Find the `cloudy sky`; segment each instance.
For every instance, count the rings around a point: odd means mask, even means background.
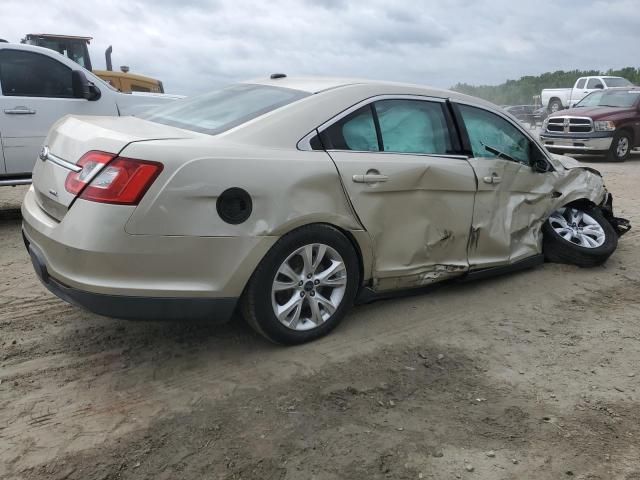
[[[112,44],[114,66],[129,65],[132,71],[162,79],[169,93],[192,94],[212,89],[229,82],[281,72],[291,75],[317,75],[346,76],[414,82],[447,88],[458,82],[476,84],[494,84],[526,75],[561,69],[588,68],[605,69],[640,65],[640,5],[637,0],[544,0],[530,1],[508,0],[391,0],[102,0],[1,0],[0,37],[17,42],[27,33],[52,33],[93,36],[90,50],[95,68],[104,68],[104,49]]]

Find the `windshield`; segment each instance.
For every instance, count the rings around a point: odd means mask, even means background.
[[[223,132],[259,116],[310,95],[306,92],[286,88],[247,84],[240,84],[230,86],[221,90],[194,97],[176,101],[139,116],[150,121],[209,134],[217,134]]]
[[[640,89],[636,90],[609,90],[592,92],[577,104],[576,107],[595,107],[599,106],[606,107],[611,107],[628,108],[633,106],[640,97]]]
[[[622,87],[634,85],[631,82],[623,78],[619,77],[606,77],[602,80],[604,80],[606,84],[609,88],[614,87]]]

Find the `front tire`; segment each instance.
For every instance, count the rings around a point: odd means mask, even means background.
[[[243,295],[241,308],[244,317],[255,330],[273,342],[288,345],[301,344],[326,335],[337,326],[353,303],[359,286],[359,266],[356,252],[350,241],[337,229],[328,225],[319,224],[302,227],[280,238],[263,259],[252,276]]]
[[[543,251],[547,261],[558,263],[572,264],[582,267],[593,267],[603,264],[617,248],[618,236],[614,229],[598,208],[568,207],[563,207],[552,214],[542,227],[543,235]]]
[[[613,162],[624,162],[629,156],[631,151],[632,141],[631,135],[625,131],[621,131],[615,133],[609,152],[607,154],[607,160]]]

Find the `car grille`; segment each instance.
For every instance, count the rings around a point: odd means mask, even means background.
[[[553,117],[548,119],[547,131],[551,133],[588,133],[593,131],[593,121],[589,118],[560,116],[562,117]]]

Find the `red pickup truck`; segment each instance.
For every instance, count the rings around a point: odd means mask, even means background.
[[[559,111],[549,116],[543,123],[540,139],[549,151],[556,153],[572,153],[605,154],[610,161],[625,161],[629,156],[632,149],[640,147],[640,87],[625,87],[596,91],[588,95],[571,109]]]

